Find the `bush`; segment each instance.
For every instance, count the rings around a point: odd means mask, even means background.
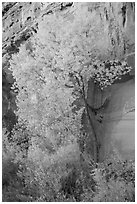
[[[15,148],[16,140],[9,142],[7,138],[8,134],[4,134],[3,145],[3,201],[10,202],[48,202],[74,202],[78,201],[85,202],[133,202],[135,199],[135,169],[134,162],[130,161],[121,161],[116,155],[97,165],[88,157],[82,157],[77,143],[71,143],[61,147],[57,151],[51,152],[44,149],[39,140],[39,138],[33,137],[31,138],[27,152],[27,156],[24,157],[24,152],[22,148]],[[18,130],[15,135],[20,132]],[[21,136],[21,131],[20,134],[18,138]]]
[[[99,165],[101,166],[95,170],[94,178],[97,183],[97,190],[95,195],[93,199],[94,202],[134,202],[135,200],[135,169],[134,162],[130,161],[123,161],[113,158],[112,158]]]

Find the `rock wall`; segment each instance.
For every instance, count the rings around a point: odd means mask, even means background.
[[[100,161],[104,160],[108,156],[116,149],[120,154],[123,159],[134,159],[135,157],[135,107],[134,103],[135,99],[135,17],[135,9],[134,4],[117,3],[110,6],[110,9],[113,10],[113,17],[117,16],[122,29],[125,36],[125,43],[123,52],[123,56],[120,57],[119,60],[123,60],[123,59],[127,61],[128,65],[132,67],[132,71],[128,74],[124,76],[122,76],[121,80],[117,80],[114,84],[106,88],[102,91],[92,80],[90,80],[88,90],[88,102],[92,107],[97,108],[101,107],[105,100],[108,98],[109,102],[98,114],[94,120],[94,125],[99,142],[100,148],[100,153],[99,157]],[[93,154],[93,147],[92,132],[86,140],[86,150],[89,154]],[[128,109],[126,114],[125,112],[125,108],[128,103]],[[86,127],[89,131],[90,128]],[[108,14],[105,12],[106,16]],[[93,10],[93,4],[92,7]]]

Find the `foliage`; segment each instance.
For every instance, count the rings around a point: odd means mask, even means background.
[[[102,89],[112,84],[115,80],[120,79],[121,75],[124,75],[131,71],[132,68],[128,66],[128,64],[124,61],[121,62],[117,60],[113,60],[115,61],[105,61],[102,63],[101,64],[98,60],[95,64],[94,62],[93,68],[94,66],[95,71],[93,75],[93,76],[95,83],[98,82],[101,88]]]
[[[3,152],[2,163],[2,200],[5,202],[10,202],[25,201],[30,199],[24,195],[23,188],[23,182],[18,175],[19,167],[19,159],[17,163],[16,158],[16,152],[15,145],[13,146],[10,139],[10,142],[9,139],[9,132],[7,132],[4,128],[3,130],[3,135],[2,140],[3,138],[3,149],[2,154]],[[20,161],[21,163],[21,160]]]
[[[25,182],[28,187],[29,185],[29,190],[33,192],[36,191],[37,197],[38,200],[42,196],[45,201],[50,201],[55,199],[61,188],[61,180],[69,175],[78,161],[79,153],[79,149],[77,144],[71,144],[61,148],[57,151],[55,153],[49,154],[48,153],[44,148],[42,148],[38,140],[33,140],[32,145],[29,149],[28,156],[26,163],[25,178],[26,178]]]
[[[94,202],[134,202],[135,200],[135,165],[133,161],[124,161],[120,160],[113,155],[113,157],[109,159],[102,164],[101,163],[97,170],[96,168],[95,171],[94,178],[97,183],[97,187],[98,189],[93,199]]]
[[[61,148],[53,154],[49,153],[42,145],[38,138],[32,138],[27,152],[27,157],[24,158],[24,152],[22,148],[17,148],[14,142],[8,142],[7,134],[5,134],[3,142],[4,151],[3,164],[3,201],[14,202],[16,201],[21,202],[46,202],[54,201],[57,202],[66,202],[70,201],[73,202],[77,201],[88,202],[113,202],[134,201],[135,175],[135,169],[134,162],[126,161],[122,161],[117,155],[113,155],[107,160],[97,165],[93,161],[89,161],[80,159],[80,154],[78,144],[73,145],[71,144]],[[18,130],[18,135],[20,139],[22,132],[20,127],[20,136]]]

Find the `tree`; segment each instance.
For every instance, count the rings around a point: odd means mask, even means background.
[[[16,102],[18,108],[17,112],[19,129],[17,125],[13,132],[13,145],[16,155],[15,162],[19,161],[20,167],[18,174],[26,188],[31,200],[36,201],[52,201],[57,199],[57,195],[62,188],[65,194],[77,194],[74,188],[78,185],[77,182],[78,172],[81,167],[79,164],[80,156],[80,151],[77,142],[78,138],[82,135],[82,125],[81,118],[85,111],[93,137],[94,147],[93,163],[98,163],[99,145],[98,136],[94,126],[95,114],[98,110],[88,105],[87,98],[88,81],[92,78],[97,85],[102,89],[111,84],[120,76],[129,72],[131,68],[123,61],[119,61],[123,51],[123,38],[121,29],[116,19],[113,19],[113,26],[108,26],[111,22],[112,14],[108,6],[108,24],[100,17],[100,13],[104,10],[103,3],[97,12],[91,12],[87,5],[76,4],[75,14],[71,14],[73,19],[65,20],[64,16],[57,13],[53,15],[44,16],[38,23],[38,28],[37,32],[31,40],[25,44],[21,46],[18,54],[13,55],[10,64],[10,68],[12,71],[15,82],[12,88],[18,92]],[[115,44],[112,39],[115,35],[115,27],[119,35],[119,44]],[[114,32],[109,35],[110,27]],[[68,189],[62,186],[68,186],[69,183]],[[71,176],[72,182],[70,180]]]
[[[106,28],[105,22],[100,20],[100,16],[90,12],[87,6],[84,7],[78,6],[73,21],[67,21],[67,23],[61,15],[57,14],[44,17],[42,22],[40,20],[38,31],[29,44],[30,49],[24,45],[22,45],[18,54],[13,56],[11,62],[11,70],[16,81],[13,88],[18,88],[17,104],[18,108],[17,114],[19,118],[19,121],[23,121],[32,132],[33,135],[45,138],[46,137],[52,145],[54,150],[57,150],[60,145],[66,145],[69,141],[74,142],[81,133],[81,116],[85,108],[93,136],[94,144],[94,155],[93,157],[96,163],[98,160],[98,153],[99,149],[98,144],[98,140],[93,123],[93,119],[89,113],[89,107],[87,103],[87,94],[88,82],[92,77],[103,88],[113,83],[119,75],[124,74],[130,71],[130,68],[127,68],[127,64],[115,61],[119,56],[119,51],[116,57],[118,47],[114,49],[114,45],[111,40],[112,35],[109,38],[109,29]],[[75,101],[80,98],[81,100],[81,108],[75,108]],[[117,29],[121,33],[120,27],[115,19],[114,24],[117,24]],[[123,40],[122,39],[122,35],[118,36]]]

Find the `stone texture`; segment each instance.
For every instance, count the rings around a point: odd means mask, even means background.
[[[118,84],[112,85],[111,88],[111,96],[109,105],[105,111],[104,114],[104,121],[103,119],[104,128],[103,133],[104,131],[104,139],[102,151],[104,151],[104,154],[107,156],[112,152],[113,148],[116,148],[120,154],[122,158],[127,159],[134,159],[135,157],[135,104],[135,88],[134,79],[131,79],[126,82]],[[102,153],[101,151],[101,155],[103,155]]]

